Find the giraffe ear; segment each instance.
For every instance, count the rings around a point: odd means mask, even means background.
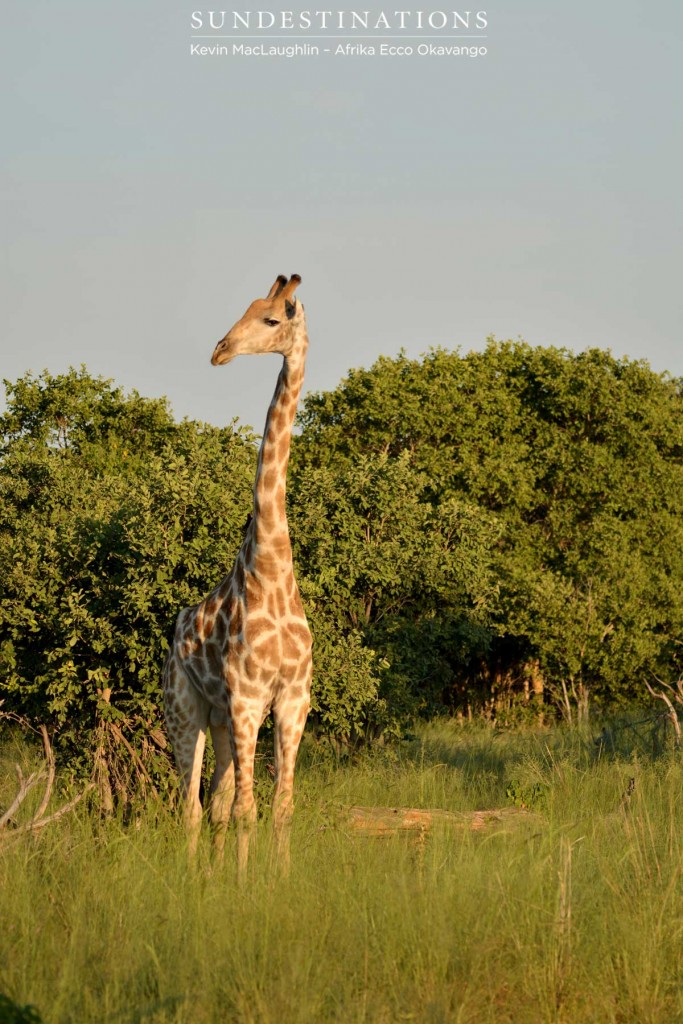
[[[291,298],[295,290],[301,283],[301,277],[297,274],[293,274],[285,285],[284,289],[282,291],[282,297],[286,300]]]
[[[278,275],[268,294],[267,299],[272,299],[278,296],[282,291],[287,282],[287,278],[283,275]]]
[[[292,319],[295,315],[297,303],[295,298],[294,302],[291,302],[287,299],[285,299],[285,307],[287,319]]]

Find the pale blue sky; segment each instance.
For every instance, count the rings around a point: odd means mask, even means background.
[[[274,358],[242,359],[221,370],[208,365],[212,347],[254,297],[265,294],[276,274],[299,272],[311,339],[306,385],[313,390],[333,387],[347,370],[403,348],[415,356],[433,345],[479,349],[489,334],[569,347],[603,346],[681,375],[681,59],[681,3],[509,1],[477,5],[489,14],[486,58],[353,59],[191,58],[189,17],[199,0],[98,3],[75,0],[15,2],[3,14],[3,173],[2,376],[13,379],[28,369],[58,372],[80,363],[146,395],[168,394],[177,413],[224,424],[234,416],[261,429],[279,366]]]

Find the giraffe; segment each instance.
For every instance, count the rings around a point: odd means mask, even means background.
[[[254,759],[258,730],[271,709],[274,717],[276,782],[273,803],[273,822],[278,860],[286,871],[289,861],[289,827],[293,810],[293,779],[296,758],[309,707],[312,667],[311,638],[294,573],[285,504],[286,482],[292,426],[303,381],[308,339],[303,305],[293,295],[301,280],[297,274],[277,278],[265,299],[256,299],[215,348],[211,360],[214,366],[226,364],[240,354],[277,353],[285,357],[269,408],[257,464],[252,513],[246,524],[243,541],[231,571],[203,601],[180,612],[163,674],[165,716],[181,781],[185,820],[191,854],[196,848],[202,813],[199,790],[207,727],[210,731],[217,762],[211,783],[210,815],[215,849],[222,854],[229,817],[237,824],[237,862],[239,878],[244,878],[256,816],[254,792]]]

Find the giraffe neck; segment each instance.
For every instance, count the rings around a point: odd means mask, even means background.
[[[308,343],[305,326],[298,329],[292,353],[284,359],[268,412],[259,455],[254,491],[253,535],[258,549],[262,551],[269,548],[277,549],[279,558],[286,558],[291,562],[291,551],[286,514],[286,478],[289,459],[292,428],[304,377],[305,359]]]

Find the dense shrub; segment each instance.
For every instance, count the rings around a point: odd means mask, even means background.
[[[165,403],[125,394],[82,370],[59,377],[26,378],[8,388],[8,411],[3,420],[4,442],[0,472],[3,501],[0,513],[0,573],[4,582],[0,613],[0,674],[4,711],[51,725],[74,755],[81,749],[84,768],[94,757],[94,736],[109,721],[139,750],[161,753],[158,739],[161,667],[178,610],[198,599],[232,564],[249,506],[255,461],[253,444],[242,433],[191,422],[175,423]]]
[[[334,392],[309,395],[303,404],[289,472],[289,515],[299,579],[314,635],[315,672],[311,729],[345,743],[400,732],[415,715],[509,701],[531,689],[569,714],[591,698],[610,704],[640,696],[643,678],[678,679],[683,621],[683,404],[680,382],[600,350],[581,353],[491,342],[483,353],[432,352],[420,360],[380,359],[371,369],[352,371]],[[159,708],[159,672],[178,610],[200,598],[231,567],[249,510],[255,465],[255,440],[240,430],[174,420],[165,401],[128,394],[83,370],[7,382],[7,411],[1,421],[0,506],[0,695],[4,712],[56,729],[75,769],[108,771],[111,787],[129,790],[132,782],[108,763],[113,735],[128,744],[128,773],[152,786],[167,768]]]
[[[381,358],[372,368],[352,371],[333,392],[310,395],[304,403],[294,455],[302,559],[325,587],[339,618],[361,615],[363,636],[393,662],[384,682],[386,695],[408,689],[417,708],[439,699],[452,708],[490,697],[492,689],[523,688],[533,679],[568,711],[593,697],[604,702],[632,700],[643,692],[643,677],[660,676],[671,682],[681,674],[680,638],[683,621],[683,400],[681,382],[653,372],[645,362],[620,361],[601,349],[574,354],[565,350],[491,341],[484,352],[466,355],[436,349],[421,360]],[[387,480],[387,493],[346,508],[371,465]],[[322,474],[326,480],[317,489],[317,526],[308,522],[308,493]],[[385,537],[395,523],[393,542],[377,545],[373,520],[379,520]],[[377,579],[358,569],[377,552]],[[449,533],[449,516],[455,514],[460,527]],[[348,593],[347,577],[359,593]]]

